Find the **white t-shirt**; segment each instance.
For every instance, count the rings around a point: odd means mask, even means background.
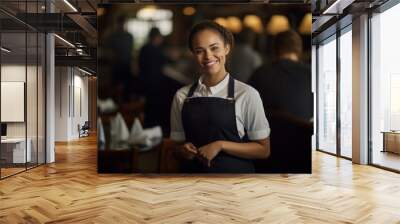
[[[239,135],[242,138],[245,134],[245,129],[250,140],[259,140],[267,138],[270,133],[270,128],[266,118],[261,98],[257,90],[250,86],[242,82],[235,80],[235,91],[234,95],[235,101],[235,108],[236,122]],[[185,134],[182,122],[181,113],[184,102],[187,97],[192,84],[179,89],[175,95],[171,109],[171,131],[170,138],[175,141],[181,142],[185,141]],[[228,94],[229,73],[221,82],[214,86],[210,87],[205,86],[202,82],[202,76],[199,80],[199,83],[192,97],[215,97],[226,98]]]

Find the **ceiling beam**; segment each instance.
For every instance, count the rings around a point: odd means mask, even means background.
[[[98,36],[97,32],[97,29],[90,24],[87,19],[80,14],[78,13],[74,13],[72,14],[67,14],[68,17],[72,20],[86,32],[91,38],[96,38],[96,40]]]

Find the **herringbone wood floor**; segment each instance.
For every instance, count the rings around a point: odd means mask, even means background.
[[[348,161],[318,152],[313,153],[313,175],[264,175],[242,176],[237,175],[213,176],[155,176],[133,175],[99,175],[96,171],[96,158],[95,139],[91,137],[67,144],[57,144],[56,163],[40,167],[7,179],[0,181],[0,223],[159,223],[311,223],[400,223],[400,175],[372,167],[355,165]]]

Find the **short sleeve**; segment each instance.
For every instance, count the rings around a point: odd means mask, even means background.
[[[250,140],[258,140],[268,138],[270,134],[270,129],[268,121],[265,114],[263,104],[261,98],[259,94],[255,89],[251,88],[249,92],[246,95],[246,107],[244,110],[244,126],[247,132],[247,134]]]
[[[182,123],[181,112],[181,111],[183,100],[179,98],[179,93],[177,92],[174,97],[171,108],[170,123],[171,121],[171,129],[170,138],[175,141],[180,142],[181,142],[185,141],[185,135]]]

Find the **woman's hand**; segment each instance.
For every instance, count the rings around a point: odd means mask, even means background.
[[[198,155],[198,149],[191,143],[189,142],[182,145],[182,146],[178,148],[178,151],[179,153],[184,159],[191,160],[197,155]]]
[[[211,162],[218,154],[222,149],[222,143],[219,141],[215,141],[199,148],[199,154],[205,161],[209,168],[211,166]]]

